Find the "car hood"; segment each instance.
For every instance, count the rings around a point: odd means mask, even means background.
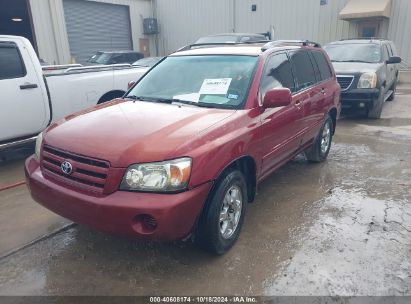
[[[354,74],[370,72],[375,72],[384,64],[380,63],[368,63],[348,62],[333,62],[333,66],[337,75],[340,74]]]
[[[146,102],[137,102],[117,100],[105,105],[96,107],[67,117],[59,122],[52,125],[47,131],[44,137],[44,143],[63,150],[78,154],[108,161],[115,167],[126,167],[132,163],[160,161],[189,155],[190,141],[194,141],[198,134],[210,128],[234,114],[236,110],[213,109]],[[180,147],[188,147],[183,149],[176,152]]]

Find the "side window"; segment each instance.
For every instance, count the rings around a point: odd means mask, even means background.
[[[396,48],[394,44],[392,43],[390,44],[391,46],[393,56],[398,56],[398,53]]]
[[[384,61],[388,60],[390,56],[389,55],[387,45],[383,45],[383,59]]]
[[[293,93],[295,90],[294,80],[292,72],[291,65],[288,59],[287,55],[284,53],[279,53],[281,54],[276,54],[269,58],[264,69],[264,73],[261,82],[260,90],[263,95],[268,91],[274,88],[282,88],[280,87],[289,88]]]
[[[322,53],[317,51],[313,51],[312,54],[316,63],[318,67],[320,72],[321,80],[326,80],[332,77],[332,72],[330,66],[328,62]]]
[[[5,79],[20,78],[26,76],[26,70],[19,51],[17,47],[14,43],[0,43],[0,80]]]
[[[308,53],[305,51],[299,51],[292,54],[291,58],[293,70],[297,81],[297,91],[298,91],[311,86],[315,84],[316,82],[315,72]]]
[[[391,45],[392,44],[387,44],[388,52],[390,57],[394,56],[393,51]]]

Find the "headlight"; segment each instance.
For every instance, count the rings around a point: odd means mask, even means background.
[[[40,159],[41,145],[42,147],[43,137],[43,133],[41,133],[37,136],[36,140],[35,149],[35,155],[38,160]]]
[[[377,77],[376,73],[366,73],[362,74],[359,80],[357,88],[375,88],[377,85]]]
[[[190,158],[181,158],[175,160],[151,163],[131,165],[127,170],[120,186],[120,190],[154,192],[171,192],[184,190],[187,188],[191,172],[192,162]]]

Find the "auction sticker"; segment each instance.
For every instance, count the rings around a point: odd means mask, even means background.
[[[222,78],[220,79],[205,79],[203,83],[199,93],[201,94],[216,95],[223,95],[227,94],[229,88],[232,80],[232,78]]]

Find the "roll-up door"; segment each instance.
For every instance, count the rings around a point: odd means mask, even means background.
[[[63,0],[65,19],[71,55],[77,63],[83,63],[97,51],[122,50],[132,50],[130,23],[130,15],[128,6],[103,3],[81,0]]]

